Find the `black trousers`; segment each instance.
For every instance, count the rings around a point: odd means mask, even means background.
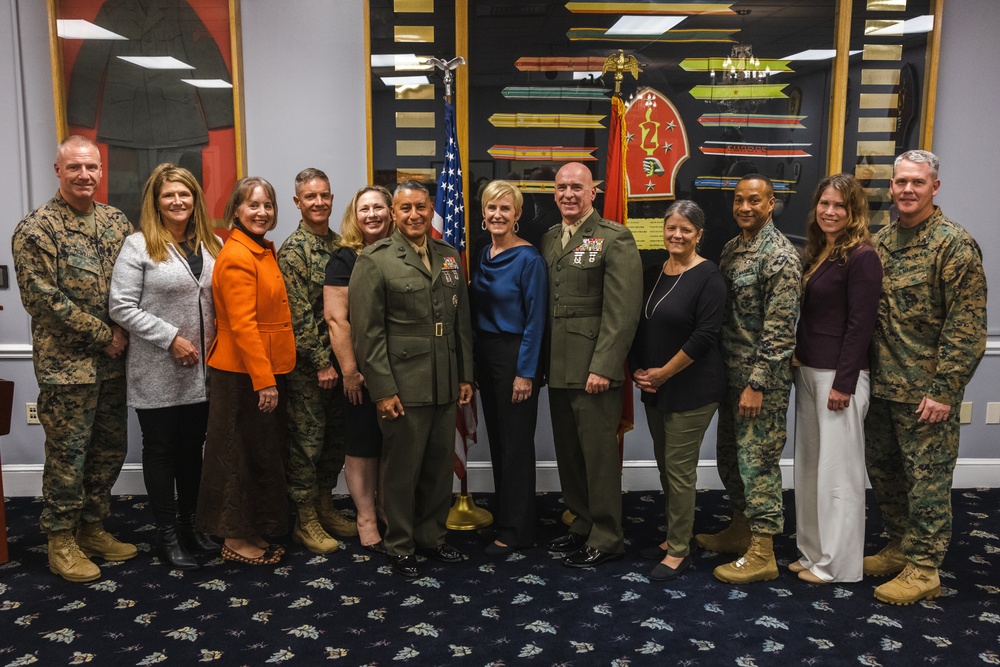
[[[513,385],[522,336],[514,334],[495,334],[478,332],[474,351],[476,375],[483,412],[488,432],[497,505],[495,513],[495,525],[498,530],[497,539],[508,545],[526,547],[534,544],[536,532],[535,485],[535,455],[534,438],[538,407],[538,383],[533,381],[532,397],[518,404],[512,403]]]
[[[176,525],[176,515],[193,515],[196,511],[202,467],[203,448],[205,440],[208,416],[208,402],[151,409],[137,409],[136,413],[142,430],[142,457],[144,482],[158,528]]]

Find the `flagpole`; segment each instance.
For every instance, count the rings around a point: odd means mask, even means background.
[[[468,490],[468,471],[467,461],[463,463],[464,474],[460,476],[460,491],[456,496],[455,501],[449,512],[445,527],[451,530],[474,530],[488,526],[493,523],[493,515],[487,510],[477,506]],[[438,58],[432,58],[424,61],[442,70],[445,88],[446,117],[450,105],[453,109],[452,86],[454,79],[454,70],[461,65],[467,64],[463,56],[459,56],[447,62]],[[457,427],[460,420],[464,422],[463,406],[457,406],[456,419],[456,428],[457,438],[464,438],[463,431]],[[464,261],[462,269],[468,281],[468,261]],[[458,154],[460,164],[462,164],[460,146],[456,143],[455,148]],[[468,238],[468,225],[463,221],[466,241]],[[466,458],[467,460],[467,442],[464,442]],[[475,410],[475,401],[470,406]]]

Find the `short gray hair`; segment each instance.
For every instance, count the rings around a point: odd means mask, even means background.
[[[664,215],[664,224],[674,214],[680,215],[686,219],[699,230],[703,230],[705,226],[705,215],[703,210],[696,202],[689,200],[677,200],[667,210]]]
[[[295,191],[297,195],[304,184],[312,180],[317,179],[325,181],[329,187],[330,183],[330,180],[325,172],[316,168],[309,167],[299,172],[295,178]]]
[[[70,146],[84,146],[92,149],[98,152],[100,156],[98,144],[94,141],[81,135],[71,135],[58,144],[57,148],[56,161],[58,163],[62,156],[65,149]]]
[[[930,165],[932,178],[937,181],[938,177],[940,164],[939,158],[934,154],[928,151],[922,150],[909,150],[899,155],[895,160],[893,164],[893,175],[903,160],[918,164],[922,163],[926,163]]]
[[[393,192],[393,198],[397,197],[404,191],[419,191],[425,193],[430,199],[430,192],[426,185],[416,180],[411,179],[399,183]]]

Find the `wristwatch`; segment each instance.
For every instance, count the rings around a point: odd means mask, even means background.
[[[765,389],[763,385],[758,382],[754,380],[751,380],[748,385],[753,391],[764,392]]]

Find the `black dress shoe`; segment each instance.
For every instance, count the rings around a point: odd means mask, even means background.
[[[651,547],[644,548],[639,551],[639,554],[642,559],[649,560],[662,561],[662,559],[668,555],[667,550],[656,545]]]
[[[416,559],[414,555],[395,556],[389,555],[388,558],[393,572],[407,578],[415,578],[420,575]]]
[[[691,565],[691,556],[689,555],[684,557],[682,561],[675,567],[671,567],[661,563],[654,566],[649,575],[650,579],[656,581],[665,581],[673,579],[686,570]]]
[[[562,559],[562,563],[568,567],[580,568],[593,567],[603,563],[621,558],[623,554],[617,553],[607,553],[586,545],[577,551],[568,555]]]
[[[553,540],[547,546],[548,551],[559,553],[572,553],[584,546],[587,540],[587,536],[581,535],[573,532],[569,532]]]
[[[512,545],[500,545],[495,541],[491,541],[484,549],[484,554],[491,556],[500,556],[510,554],[517,550]]]
[[[378,542],[372,544],[366,545],[362,544],[361,546],[366,550],[373,553],[385,554],[386,552],[383,541],[379,540]]]
[[[429,559],[447,563],[453,563],[461,561],[464,557],[462,553],[450,545],[444,543],[432,548],[422,548],[416,549],[416,553],[421,556]]]

